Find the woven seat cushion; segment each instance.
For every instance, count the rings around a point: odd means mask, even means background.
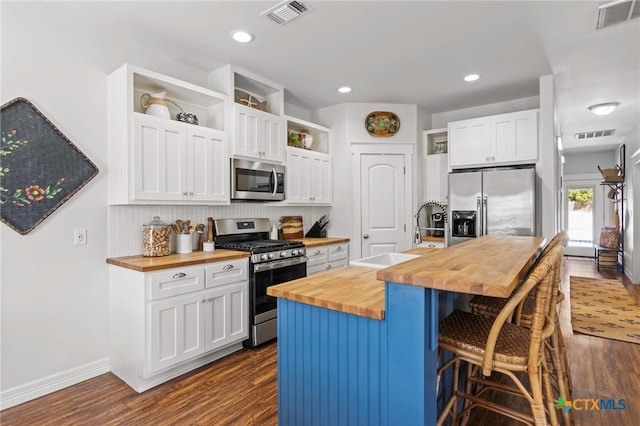
[[[489,333],[493,324],[493,319],[480,315],[456,310],[439,323],[439,342],[454,347],[483,356]],[[523,365],[527,364],[528,353],[530,340],[529,336],[530,330],[507,322],[500,331],[496,345],[494,357],[497,361],[514,364]]]
[[[497,316],[507,303],[509,299],[486,296],[475,296],[469,303],[469,305],[472,309],[474,313],[478,313],[483,315],[487,315],[493,317]],[[526,297],[522,310],[522,321],[530,323],[532,318],[535,304],[535,299],[532,297]]]

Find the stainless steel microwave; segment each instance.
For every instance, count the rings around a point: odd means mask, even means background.
[[[277,165],[254,161],[237,159],[231,159],[231,199],[237,201],[277,201],[285,199],[285,186],[284,182],[285,176],[285,168],[281,165]]]

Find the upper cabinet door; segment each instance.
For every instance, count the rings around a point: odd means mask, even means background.
[[[276,162],[282,162],[284,159],[284,142],[286,139],[283,127],[283,118],[266,113],[263,112],[261,122],[261,139],[259,143],[261,153],[260,158]]]
[[[504,162],[525,161],[530,160],[535,161],[537,158],[537,110],[531,110],[514,113],[498,115],[492,117],[492,130],[495,149],[494,162]]]
[[[450,164],[451,168],[458,168],[531,163],[537,160],[538,138],[538,129],[537,110],[523,111],[449,123],[449,134]]]
[[[235,119],[234,148],[233,153],[237,155],[260,158],[259,141],[261,125],[261,120],[260,111],[239,105],[235,105]]]
[[[188,191],[187,187],[185,166],[186,156],[186,134],[183,127],[170,121],[140,114],[135,114],[134,119],[134,155],[133,167],[134,183],[134,199],[139,200],[184,200]]]
[[[189,200],[198,201],[224,201],[229,199],[229,161],[223,132],[206,129],[190,128],[187,132],[187,139],[186,143],[187,149],[187,179],[189,190]]]
[[[449,137],[449,155],[451,168],[490,163],[491,159],[490,122],[485,118],[480,118],[449,123],[448,133]]]

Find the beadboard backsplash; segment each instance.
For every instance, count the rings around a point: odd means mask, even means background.
[[[211,216],[215,219],[260,218],[266,217],[270,219],[272,224],[278,226],[280,217],[285,216],[299,215],[303,217],[304,230],[305,234],[320,216],[330,213],[332,207],[276,207],[261,203],[235,203],[228,206],[135,206],[123,205],[109,206],[108,217],[109,234],[108,243],[108,257],[116,257],[134,255],[140,255],[142,251],[142,226],[152,221],[154,216],[158,216],[166,223],[170,223],[178,219],[185,220],[191,220],[197,224],[202,223],[207,224],[207,218]],[[171,251],[175,252],[175,239],[172,234]],[[193,237],[197,241],[195,233]]]

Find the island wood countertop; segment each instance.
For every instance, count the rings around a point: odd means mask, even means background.
[[[500,297],[508,297],[538,257],[546,241],[545,237],[493,236],[483,236],[458,245],[453,246],[433,254],[379,270],[376,275],[378,280],[455,292]]]
[[[222,261],[242,258],[251,256],[249,252],[236,251],[223,249],[216,249],[212,252],[196,251],[191,253],[183,254],[171,254],[166,256],[154,257],[146,257],[139,255],[111,258],[107,258],[107,263],[113,265],[118,266],[137,271],[144,272],[198,264]]]
[[[385,283],[376,279],[376,269],[358,266],[348,266],[346,267],[277,285],[268,287],[266,293],[272,296],[343,312],[379,320],[384,319],[385,296]],[[406,251],[405,253],[424,255],[429,255],[440,250],[438,249],[421,247]]]

